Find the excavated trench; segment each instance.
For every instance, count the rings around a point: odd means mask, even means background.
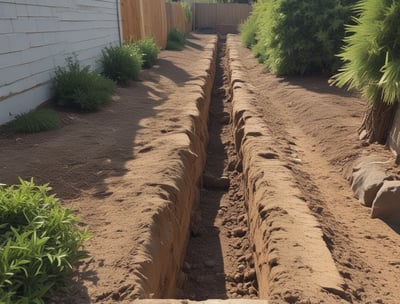
[[[197,94],[195,106],[190,111],[191,128],[181,135],[191,144],[179,153],[177,172],[179,177],[172,180],[170,185],[161,187],[166,192],[162,196],[167,202],[152,223],[151,242],[144,249],[145,260],[140,263],[137,298],[174,298],[198,301],[213,299],[242,299],[246,301],[254,299],[268,299],[269,303],[321,303],[321,299],[327,303],[340,303],[347,302],[344,282],[337,269],[326,243],[320,225],[306,203],[300,190],[296,185],[293,166],[279,149],[264,118],[262,109],[258,108],[252,89],[246,82],[246,76],[234,44],[229,35],[227,41],[214,41],[206,48],[207,56],[204,60],[206,72],[200,79],[201,96]],[[289,149],[293,143],[288,138],[287,143]],[[218,42],[218,51],[213,44]]]
[[[258,298],[258,287],[252,254],[248,237],[247,219],[242,180],[242,175],[238,167],[238,157],[235,150],[230,122],[231,105],[229,83],[229,62],[226,52],[225,40],[220,39],[218,46],[218,53],[216,63],[216,74],[212,94],[209,113],[209,140],[207,152],[207,159],[204,171],[202,188],[200,194],[200,204],[191,226],[191,234],[186,256],[183,267],[184,279],[182,294],[184,298],[196,300],[239,298]]]

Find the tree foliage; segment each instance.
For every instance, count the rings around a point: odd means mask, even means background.
[[[347,27],[347,31],[349,35],[345,40],[346,44],[339,56],[344,63],[338,74],[333,77],[333,82],[340,87],[347,85],[350,89],[354,88],[360,90],[369,103],[383,102],[388,104],[392,104],[400,99],[400,3],[396,0],[363,0],[356,7],[359,17],[355,19],[356,24]]]

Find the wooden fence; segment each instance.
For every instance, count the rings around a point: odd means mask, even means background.
[[[176,28],[186,33],[191,28],[186,23],[182,7],[180,3],[165,3],[165,0],[121,0],[121,8],[122,30],[124,41],[135,41],[147,37],[153,37],[160,48],[165,48],[168,33],[171,29]]]
[[[219,32],[224,33],[237,33],[239,25],[249,16],[252,10],[252,6],[248,4],[244,4],[234,3],[230,4],[194,3],[192,9],[194,17],[194,29],[213,29]]]

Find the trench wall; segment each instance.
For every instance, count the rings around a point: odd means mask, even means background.
[[[179,117],[183,127],[183,132],[171,134],[169,138],[163,137],[164,141],[169,141],[171,150],[165,151],[165,159],[159,161],[165,164],[165,169],[154,177],[149,187],[150,191],[143,196],[143,205],[150,202],[157,207],[152,214],[145,230],[143,239],[145,239],[135,253],[135,276],[133,298],[175,298],[180,282],[181,267],[185,256],[190,228],[190,221],[198,203],[202,172],[206,159],[206,151],[208,139],[207,121],[211,95],[215,74],[216,50],[217,37],[213,36],[205,47],[200,58],[196,58],[196,63],[199,67],[198,76],[185,84],[188,94],[184,96],[182,101],[184,117]]]
[[[232,126],[236,148],[243,172],[243,176],[245,187],[245,196],[248,209],[249,227],[249,238],[252,245],[259,287],[260,298],[266,298],[272,301],[285,299],[288,303],[302,301],[318,302],[322,298],[331,303],[339,303],[340,297],[344,297],[343,286],[343,281],[337,270],[331,255],[323,239],[323,234],[317,221],[308,208],[307,203],[303,200],[299,189],[295,187],[293,173],[274,144],[274,139],[263,118],[263,109],[259,108],[255,98],[245,81],[246,77],[245,71],[240,62],[240,58],[237,49],[240,43],[238,37],[229,35],[227,41],[227,48],[230,65],[230,79],[232,102]]]

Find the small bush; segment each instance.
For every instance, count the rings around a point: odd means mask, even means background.
[[[36,186],[33,181],[26,181],[20,180],[20,184],[8,187],[0,186],[0,303],[11,304],[44,303],[42,299],[51,287],[62,289],[67,287],[67,280],[75,264],[87,255],[82,249],[83,242],[88,239],[88,232],[77,228],[77,219],[72,215],[71,211],[62,207],[54,196],[47,193],[51,189],[47,186]]]
[[[57,67],[53,81],[56,100],[56,105],[67,107],[74,107],[86,111],[94,111],[99,109],[103,105],[109,102],[115,85],[112,81],[90,70],[88,66],[81,68],[79,62],[75,59],[67,58],[67,67]]]
[[[169,50],[182,50],[184,46],[185,42],[185,38],[184,33],[183,33],[177,29],[172,29],[174,30],[170,31],[167,37],[167,44],[166,49]]]
[[[10,124],[10,128],[13,132],[18,133],[33,133],[38,132],[55,129],[59,127],[60,121],[56,112],[52,110],[48,109],[40,109],[21,114],[16,116],[16,117]]]
[[[138,48],[133,44],[126,44],[122,46],[106,47],[102,52],[101,63],[104,75],[109,78],[121,84],[125,84],[128,80],[138,80],[142,64],[142,56]]]
[[[145,38],[141,40],[140,40],[133,44],[138,48],[138,49],[140,53],[142,56],[142,64],[144,68],[150,68],[156,63],[158,55],[160,51],[159,47],[156,44],[153,38]]]

